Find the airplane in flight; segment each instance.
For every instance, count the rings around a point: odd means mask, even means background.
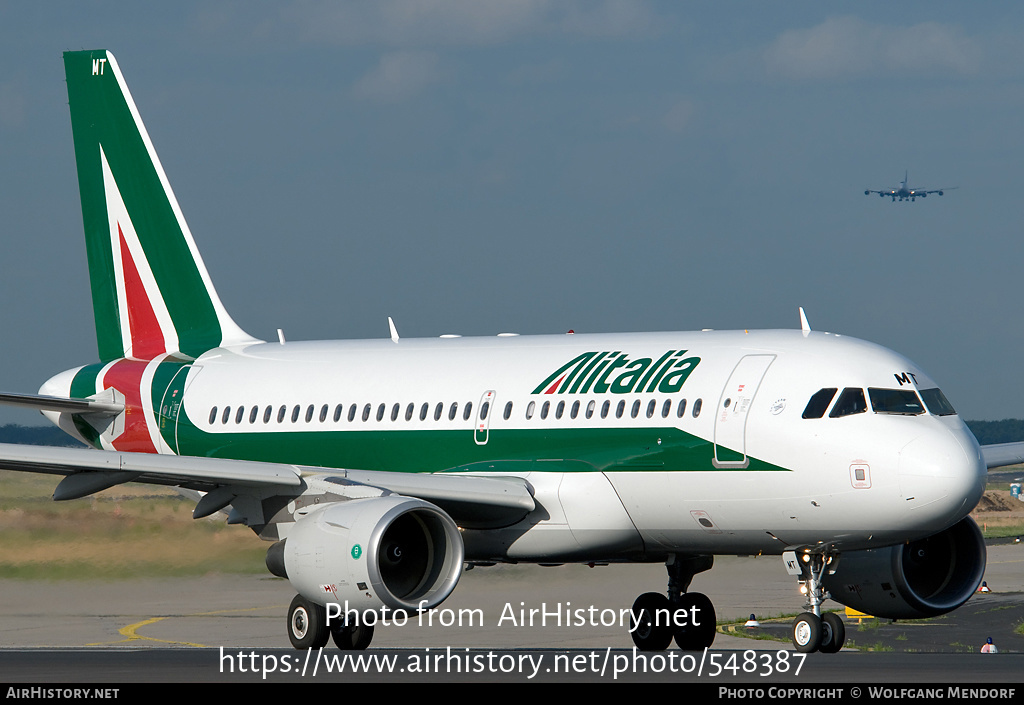
[[[0,468],[61,475],[52,498],[71,500],[129,481],[169,485],[196,499],[194,518],[222,513],[269,543],[267,569],[289,581],[297,593],[288,611],[288,636],[295,648],[367,648],[376,617],[434,610],[453,592],[465,567],[507,563],[665,563],[668,590],[644,592],[633,603],[628,629],[638,648],[700,650],[713,644],[716,619],[712,599],[689,589],[694,576],[713,567],[714,555],[777,554],[802,590],[807,608],[793,622],[793,642],[802,652],[838,652],[846,638],[842,619],[822,607],[827,599],[882,617],[907,618],[941,615],[962,605],[981,583],[986,563],[985,541],[969,514],[982,495],[987,467],[1020,462],[1021,444],[982,448],[933,380],[908,358],[869,342],[811,329],[801,309],[801,329],[403,339],[394,325],[382,339],[308,342],[261,341],[245,333],[224,310],[115,58],[103,50],[64,53],[98,346],[98,361],[56,374],[34,394],[3,394],[0,401],[33,408],[92,449],[0,445]]]
[[[958,187],[950,187],[942,189],[931,190],[915,189],[910,188],[908,184],[908,171],[905,171],[905,176],[898,186],[892,189],[880,190],[865,190],[863,194],[868,195],[876,193],[881,197],[890,197],[894,203],[897,199],[900,201],[914,201],[918,198],[926,198],[928,194],[936,194],[942,196],[946,190],[952,190]]]

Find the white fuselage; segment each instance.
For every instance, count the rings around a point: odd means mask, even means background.
[[[828,333],[791,331],[709,331],[681,333],[377,340],[252,345],[211,351],[195,360],[178,389],[184,401],[174,414],[167,403],[172,394],[150,383],[164,358],[145,363],[142,406],[154,446],[161,452],[263,460],[318,467],[525,477],[533,488],[538,508],[512,526],[465,531],[467,559],[535,561],[602,560],[659,560],[673,552],[768,553],[826,544],[845,550],[898,543],[938,532],[966,516],[980,497],[985,470],[976,441],[958,415],[876,413],[872,408],[840,417],[801,418],[810,397],[822,388],[931,389],[936,385],[911,361],[877,345]],[[43,394],[67,395],[72,370],[43,385]],[[104,389],[104,372],[96,376],[97,393]]]

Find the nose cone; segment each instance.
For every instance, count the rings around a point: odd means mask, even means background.
[[[938,423],[927,429],[900,451],[899,478],[901,492],[907,505],[919,519],[932,524],[935,530],[940,530],[966,516],[978,502],[984,490],[987,471],[976,441],[959,419],[952,423]]]

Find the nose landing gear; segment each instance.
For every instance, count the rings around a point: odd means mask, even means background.
[[[788,551],[782,555],[789,574],[800,577],[802,591],[806,593],[809,611],[801,614],[794,620],[792,631],[792,640],[797,651],[804,653],[820,652],[825,653],[835,653],[841,649],[845,641],[845,625],[838,615],[830,612],[822,614],[820,605],[831,596],[822,587],[822,578],[826,571],[833,573],[838,565],[838,554],[833,552],[819,553],[801,553],[798,559],[796,552]]]

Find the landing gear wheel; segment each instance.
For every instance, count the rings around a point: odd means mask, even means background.
[[[797,651],[804,653],[811,653],[818,650],[822,641],[822,630],[821,619],[812,613],[804,612],[797,617],[793,624],[792,640]]]
[[[636,646],[642,651],[660,651],[666,649],[672,640],[673,632],[671,625],[662,623],[669,621],[666,617],[671,613],[670,603],[665,595],[658,593],[645,593],[637,598],[632,607],[631,622],[631,636]]]
[[[371,643],[374,632],[374,626],[362,623],[349,625],[338,620],[331,623],[330,634],[337,648],[344,650],[365,650]]]
[[[674,624],[687,624],[681,627],[676,626],[674,634],[675,642],[680,649],[690,651],[698,651],[711,646],[716,636],[716,614],[712,602],[708,597],[700,593],[693,592],[682,594],[676,608]]]
[[[845,625],[842,619],[836,613],[829,612],[822,615],[821,619],[822,629],[822,636],[821,643],[818,650],[822,653],[835,653],[839,651],[845,642]]]
[[[300,650],[319,649],[326,645],[329,635],[329,631],[326,621],[326,611],[324,607],[306,599],[300,595],[296,595],[292,601],[288,613],[288,634],[293,647]]]

